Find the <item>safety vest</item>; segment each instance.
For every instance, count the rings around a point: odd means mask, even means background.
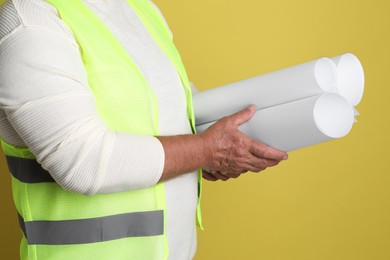
[[[110,194],[100,194],[92,196],[86,196],[64,190],[56,183],[47,171],[42,168],[28,149],[15,147],[2,141],[2,145],[12,177],[13,197],[19,216],[20,226],[23,232],[21,247],[21,259],[137,259],[167,259],[168,253],[165,225],[165,215],[166,209],[163,182],[150,188]],[[158,109],[155,95],[135,64],[123,47],[109,30],[89,8],[80,0],[46,0],[56,7],[61,18],[70,28],[78,42],[91,89],[96,99],[97,110],[103,120],[111,130],[146,135],[158,135]],[[187,96],[188,116],[194,132],[194,119],[189,81],[179,55],[172,42],[169,31],[160,15],[147,0],[126,0],[144,23],[152,36],[174,65],[180,76]],[[201,190],[201,176],[199,172],[199,196],[197,216],[199,227],[201,223],[199,203]]]

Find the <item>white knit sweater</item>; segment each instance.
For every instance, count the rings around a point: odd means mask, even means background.
[[[157,183],[161,175],[164,164],[164,152],[161,144],[155,137],[134,135],[110,131],[100,118],[96,110],[76,40],[69,29],[58,16],[56,9],[43,0],[9,0],[0,10],[0,134],[5,141],[17,146],[28,146],[42,165],[62,187],[71,191],[91,195],[98,193],[109,193],[149,187]],[[161,135],[173,135],[191,133],[186,111],[186,99],[178,74],[169,60],[157,45],[135,13],[124,0],[84,0],[85,4],[94,12],[113,33],[129,53],[156,94],[159,108],[159,131]],[[165,182],[165,188],[167,207],[167,236],[170,253],[168,259],[190,259],[194,256],[196,245],[195,215],[197,200],[197,173],[190,173]]]

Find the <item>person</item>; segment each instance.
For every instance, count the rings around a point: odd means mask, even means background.
[[[202,178],[212,181],[236,178],[248,171],[259,172],[287,158],[287,154],[251,139],[236,129],[255,114],[255,106],[250,107],[220,120],[201,134],[194,134],[194,121],[189,83],[177,52],[172,43],[171,34],[157,7],[148,0],[111,1],[95,0],[6,0],[0,11],[0,135],[12,178],[13,194],[23,236],[21,247],[21,259],[192,259],[196,249],[196,211],[200,195]],[[201,219],[198,208],[198,224]]]

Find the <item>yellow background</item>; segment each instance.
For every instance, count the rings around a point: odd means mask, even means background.
[[[366,77],[366,88],[364,98],[357,108],[361,114],[351,133],[345,138],[292,152],[288,161],[261,174],[247,174],[239,179],[227,182],[205,183],[202,205],[206,232],[199,231],[197,260],[210,259],[323,260],[371,260],[390,259],[390,168],[389,164],[390,128],[389,106],[390,94],[390,1],[386,0],[321,0],[272,0],[157,0],[158,4],[168,20],[191,79],[199,89],[203,90],[325,56],[334,56],[347,52],[354,52],[363,63]],[[15,211],[11,201],[10,180],[2,157],[0,180],[0,243],[3,259],[17,259],[19,234]]]

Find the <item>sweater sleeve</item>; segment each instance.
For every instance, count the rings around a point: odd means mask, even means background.
[[[93,96],[88,85],[88,81],[77,44],[74,39],[69,39],[69,35],[58,30],[53,30],[50,26],[22,24],[0,38],[0,108],[6,116],[6,122],[2,119],[2,124],[9,123],[20,138],[33,153],[44,169],[48,170],[57,183],[67,190],[88,195],[99,193],[110,193],[149,187],[157,183],[161,176],[164,165],[164,151],[158,139],[152,136],[144,136],[113,132],[102,121],[96,109]],[[12,144],[14,140],[6,140]]]

